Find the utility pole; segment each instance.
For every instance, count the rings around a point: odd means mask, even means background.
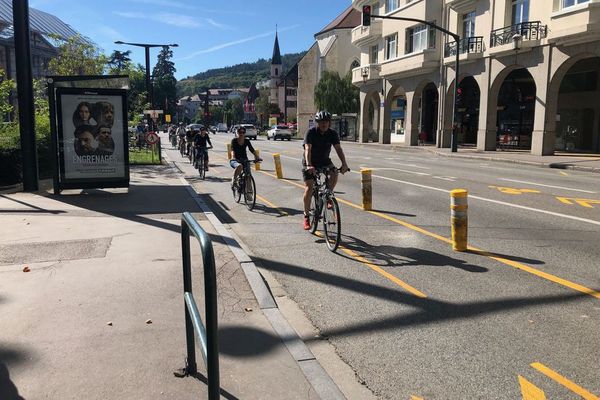
[[[18,101],[18,106],[22,159],[23,181],[23,190],[29,192],[38,190],[38,164],[35,131],[35,116],[31,60],[29,20],[29,7],[28,0],[12,0],[14,37]]]

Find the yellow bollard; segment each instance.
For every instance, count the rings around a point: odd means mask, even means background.
[[[281,163],[280,158],[280,154],[276,153],[273,155],[275,165],[276,173],[278,179],[282,179],[283,177]]]
[[[255,163],[255,169],[256,171],[260,171],[260,163],[256,162],[258,163]],[[260,151],[257,149],[255,149],[256,155],[257,158],[261,158],[259,157],[260,155]]]
[[[227,156],[228,160],[231,160],[231,143],[228,143],[227,146]]]
[[[450,192],[451,198],[451,232],[453,245],[452,246],[454,251],[467,251],[468,231],[468,194],[467,190],[461,189],[455,189]]]
[[[361,176],[362,198],[362,206],[363,210],[368,211],[372,210],[372,169],[361,169]]]

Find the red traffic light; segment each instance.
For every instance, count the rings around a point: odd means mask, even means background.
[[[366,5],[362,7],[362,25],[365,26],[370,26],[371,20],[371,7],[370,5]]]

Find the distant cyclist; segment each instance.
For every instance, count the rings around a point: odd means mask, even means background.
[[[329,167],[334,168],[330,173],[330,177],[329,181],[331,191],[335,188],[338,176],[337,171],[330,158],[331,147],[333,146],[338,156],[342,163],[340,170],[343,174],[349,170],[340,142],[337,132],[330,128],[331,122],[331,114],[326,111],[320,111],[314,116],[318,126],[309,129],[305,135],[303,144],[304,150],[302,161],[303,168],[302,170],[305,187],[303,198],[304,213],[303,226],[305,230],[310,229],[309,215],[311,198],[315,176],[315,169],[320,168]]]
[[[238,176],[241,172],[243,167],[242,162],[248,160],[247,149],[254,155],[256,161],[260,161],[258,154],[252,145],[249,139],[245,138],[246,128],[239,126],[237,130],[237,137],[231,140],[230,166],[235,169],[232,179],[232,189]]]
[[[208,153],[208,149],[213,147],[210,138],[209,138],[207,129],[205,126],[201,126],[199,134],[194,137],[194,159],[197,159],[201,150],[204,150],[204,167],[207,172],[208,170],[208,164],[209,160]]]

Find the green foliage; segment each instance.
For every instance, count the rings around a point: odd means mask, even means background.
[[[257,119],[261,124],[268,124],[268,118],[273,114],[281,114],[281,110],[280,110],[278,105],[269,102],[269,98],[270,90],[266,88],[259,89],[259,97],[256,101],[255,106],[256,111]],[[260,118],[262,113],[262,119]]]
[[[233,88],[248,87],[254,83],[262,81],[269,78],[271,65],[270,60],[260,59],[253,63],[243,63],[228,67],[212,69],[181,80],[177,84],[177,98],[193,95],[204,91],[206,87],[211,88]],[[282,58],[282,65],[283,71],[288,71],[304,56],[305,52],[283,55]]]
[[[244,113],[242,100],[239,98],[234,98],[227,101],[224,106],[224,112],[227,117],[227,120],[230,125],[233,124],[241,123],[243,120]]]
[[[160,109],[164,109],[166,114],[175,114],[176,110],[177,95],[177,91],[176,87],[177,81],[174,75],[176,71],[174,64],[171,60],[173,53],[169,47],[163,47],[159,54],[157,63],[153,70],[154,86],[154,105]]]
[[[50,61],[49,66],[49,74],[66,76],[83,75],[100,75],[104,72],[107,61],[107,57],[101,53],[97,46],[85,40],[81,36],[77,35],[65,40],[57,36],[52,37],[56,40],[62,42],[58,48],[58,56]]]
[[[128,70],[131,66],[131,57],[130,59],[131,50],[123,52],[117,51],[119,50],[114,50],[112,54],[110,55],[107,63],[109,68],[109,73],[119,75],[117,74],[122,74],[123,71]]]
[[[359,96],[359,89],[352,84],[350,72],[342,79],[337,72],[329,71],[324,71],[320,80],[315,88],[314,98],[316,106],[320,110],[327,110],[333,114],[352,113],[358,112],[360,103]]]
[[[3,115],[9,113],[13,111],[13,107],[9,101],[9,96],[12,90],[16,88],[14,81],[9,79],[6,79],[6,75],[4,70],[0,68],[0,113]]]

